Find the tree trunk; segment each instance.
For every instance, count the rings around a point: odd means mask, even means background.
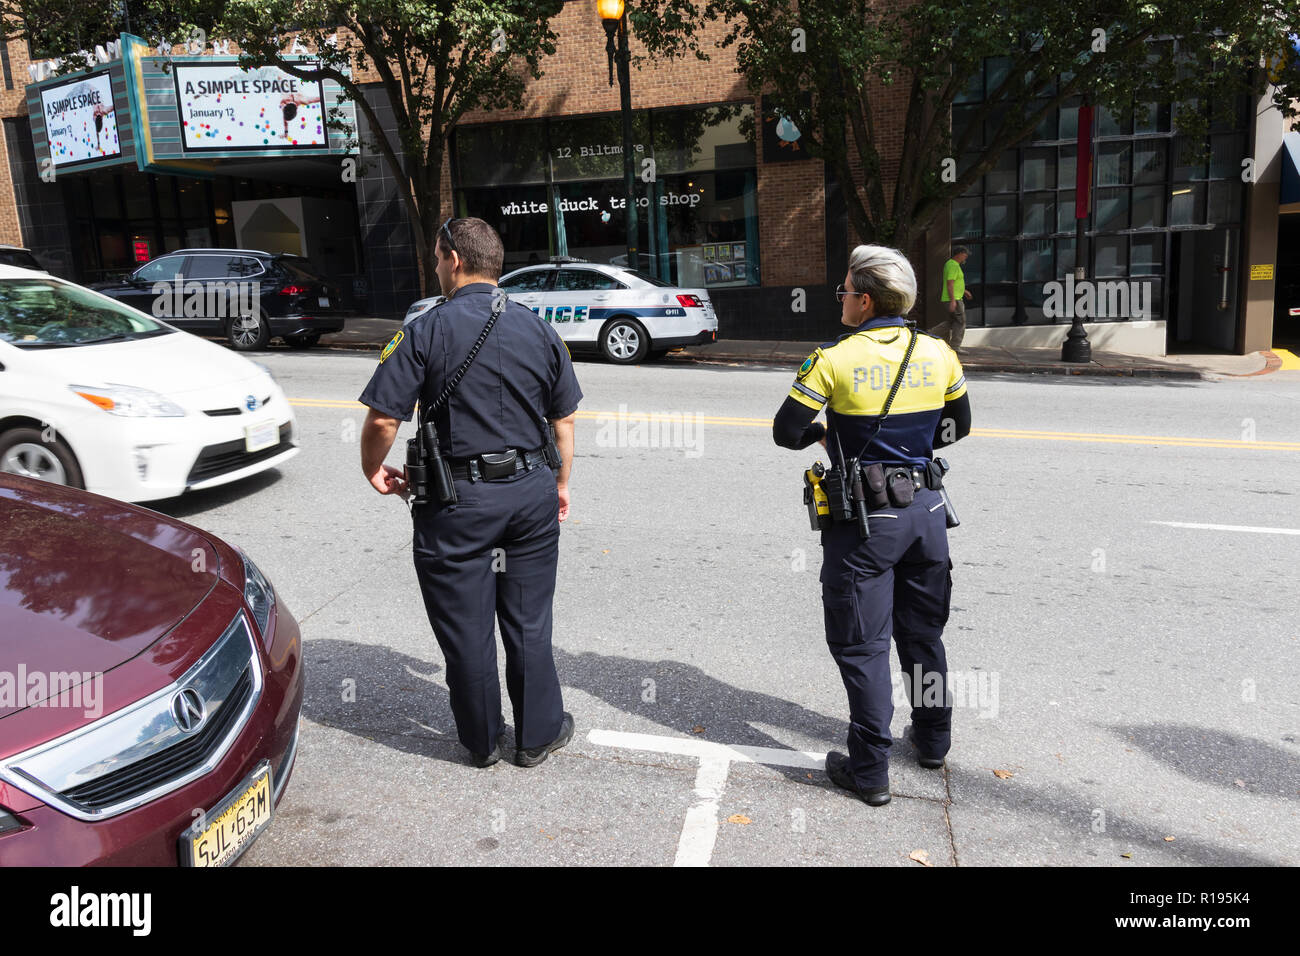
[[[418,259],[422,296],[427,297],[445,293],[441,290],[436,274],[437,256],[436,252],[438,233],[442,222],[440,182],[419,198],[421,212],[420,221],[411,224],[421,233],[421,239]],[[436,174],[440,181],[441,169]]]

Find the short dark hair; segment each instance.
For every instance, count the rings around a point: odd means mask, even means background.
[[[482,276],[495,280],[499,278],[503,267],[504,249],[501,239],[495,229],[482,219],[470,217],[450,220],[446,230],[451,234],[454,251],[459,255],[468,274]],[[443,257],[447,258],[452,250],[448,247],[445,235],[441,229],[438,234],[437,245],[441,248]]]
[[[955,258],[958,255],[965,254],[969,255],[969,249],[962,245],[952,246],[951,257]]]

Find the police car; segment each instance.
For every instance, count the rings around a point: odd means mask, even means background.
[[[630,364],[661,356],[672,348],[716,342],[718,321],[706,289],[682,289],[640,271],[559,256],[548,263],[528,266],[506,273],[498,283],[512,300],[522,303],[553,325],[572,353],[598,352],[615,364]],[[442,295],[418,300],[407,310],[404,325],[444,300]]]

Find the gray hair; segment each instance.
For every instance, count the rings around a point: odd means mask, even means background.
[[[962,245],[952,246],[951,257],[955,258],[958,255],[965,254],[969,255],[969,249]]]
[[[906,315],[916,302],[917,284],[914,272],[906,256],[900,250],[880,245],[859,245],[852,250],[848,261],[854,290],[868,294],[875,306],[875,314],[879,316]]]

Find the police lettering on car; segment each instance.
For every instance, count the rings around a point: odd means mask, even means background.
[[[515,720],[516,764],[533,767],[572,738],[573,718],[565,712],[552,653],[551,635],[560,525],[569,515],[574,415],[582,396],[567,348],[551,326],[496,288],[504,253],[498,233],[480,219],[468,218],[445,222],[437,239],[437,275],[448,298],[405,324],[385,347],[360,401],[370,408],[362,434],[362,467],[371,484],[379,493],[412,496],[414,561],[429,619],[445,658],[451,707],[459,738],[480,768],[498,762],[505,739],[493,623],[500,629],[506,655],[507,686]],[[409,446],[406,470],[383,464],[402,421],[409,420],[418,400],[420,409],[417,443]]]
[[[950,612],[951,570],[946,529],[957,521],[941,483],[946,461],[931,458],[933,450],[969,434],[970,412],[964,373],[955,353],[944,341],[908,327],[904,317],[916,301],[916,279],[904,254],[882,246],[864,245],[854,248],[839,296],[842,324],[856,330],[820,347],[800,366],[790,393],[774,419],[773,436],[778,445],[798,450],[822,441],[831,459],[829,471],[819,463],[806,472],[805,500],[824,547],[821,580],[826,641],[842,675],[849,702],[848,754],[828,753],[826,768],[831,780],[875,807],[889,802],[888,763],[891,718],[890,635],[894,637],[910,699],[913,744],[922,767],[940,768],[951,744],[951,708],[942,632]],[[812,420],[825,405],[827,425]]]

